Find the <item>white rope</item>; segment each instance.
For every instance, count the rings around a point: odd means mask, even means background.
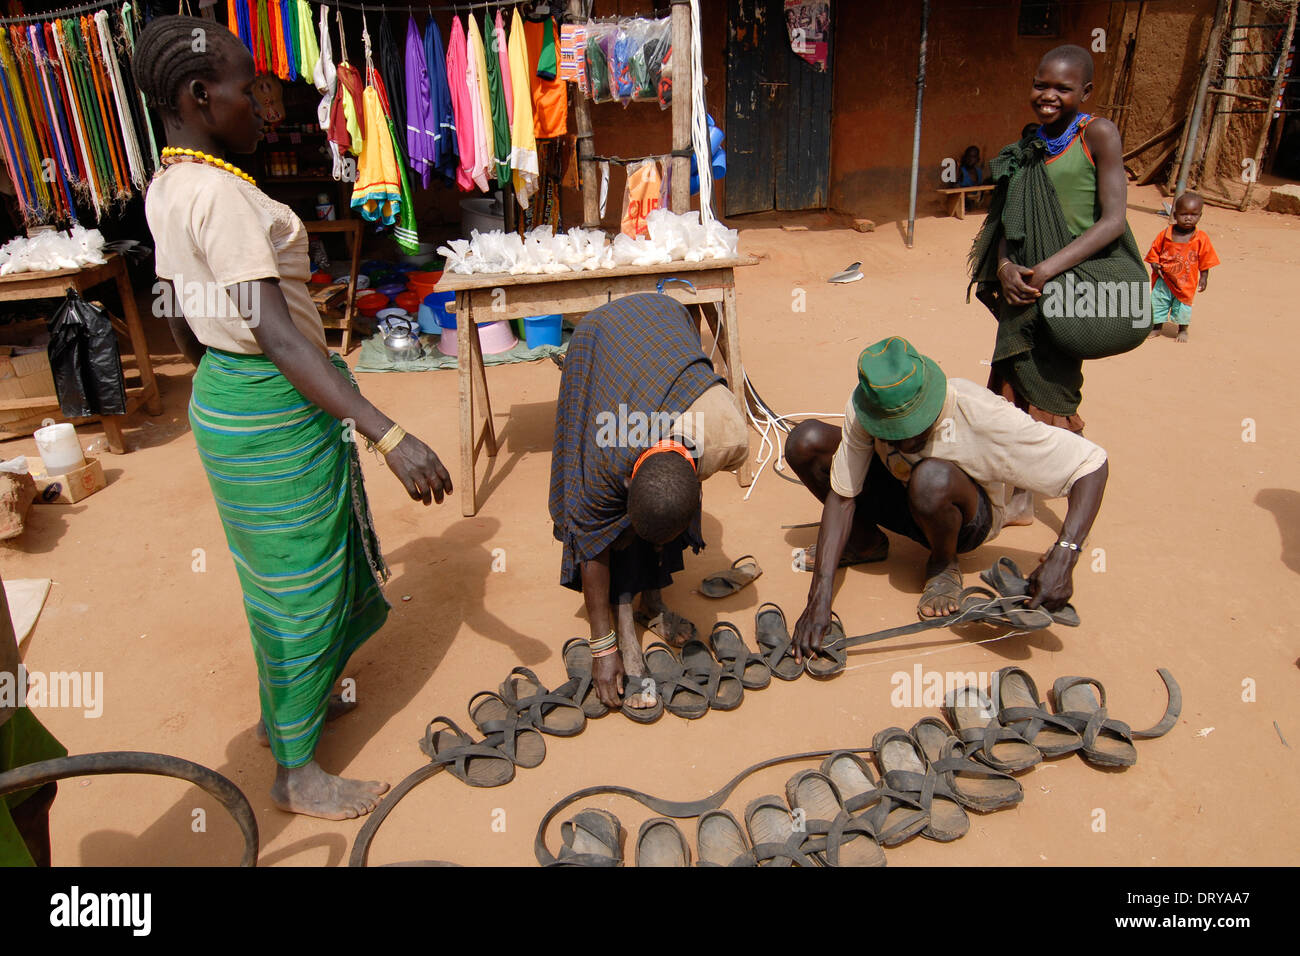
[[[758,467],[743,499],[747,501],[755,489],[767,463],[772,460],[774,471],[784,471],[782,433],[788,434],[790,430],[784,423],[791,420],[815,418],[844,418],[843,413],[802,412],[778,415],[757,400],[756,394],[746,374],[745,379],[750,395],[755,396],[755,401],[746,403],[746,413],[750,422],[760,436],[760,444],[755,461]],[[754,406],[760,410],[761,417],[754,415]]]
[[[701,224],[707,227],[716,220],[712,207],[712,183],[709,135],[707,125],[701,48],[701,17],[698,0],[690,0],[692,39],[689,53],[691,64],[691,92],[692,145],[698,171]]]

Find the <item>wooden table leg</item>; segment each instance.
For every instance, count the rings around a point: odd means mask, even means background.
[[[133,291],[123,258],[117,257],[116,284],[122,303],[123,312],[146,399],[144,405],[149,415],[156,416],[162,414],[162,404],[150,358],[148,345],[138,312]]]
[[[473,386],[471,370],[472,358],[470,343],[470,329],[474,328],[470,311],[470,292],[456,292],[457,360],[460,423],[459,427],[461,460],[460,479],[462,490],[462,514],[467,517],[476,514],[475,463],[476,434],[474,429]]]
[[[126,453],[122,429],[122,425],[126,416],[107,416],[101,416],[101,422],[103,426],[110,453],[121,455]]]
[[[954,196],[955,201],[954,208],[954,212],[957,219],[964,220],[965,216],[965,193],[956,193]]]
[[[721,324],[724,337],[725,356],[729,374],[728,379],[732,391],[738,401],[742,411],[748,408],[745,393],[743,364],[741,360],[738,316],[735,299],[734,284],[729,280],[724,291],[724,298],[721,304]],[[744,462],[736,473],[740,487],[748,487],[754,481],[750,456],[747,454]]]
[[[359,265],[362,242],[362,227],[359,220],[353,229],[345,234],[350,255],[350,271],[348,291],[348,296],[344,309],[344,315],[345,323],[342,342],[343,354],[345,358],[350,349],[353,322],[355,317],[356,286],[359,270]]]

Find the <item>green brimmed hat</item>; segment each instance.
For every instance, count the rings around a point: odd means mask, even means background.
[[[920,355],[908,341],[900,337],[890,337],[865,348],[858,359],[859,384],[853,393],[852,400],[859,424],[873,436],[888,441],[907,439],[920,434],[937,420],[946,398],[946,377],[937,364],[927,357]]]

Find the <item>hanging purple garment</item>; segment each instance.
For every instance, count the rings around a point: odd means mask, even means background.
[[[424,47],[413,17],[408,20],[405,48],[406,138],[408,161],[413,172],[420,176],[424,187],[429,187],[435,156],[435,144],[436,128],[430,116],[430,80]]]
[[[433,171],[452,183],[456,180],[459,163],[457,129],[442,42],[433,20],[427,25],[424,40],[424,50],[428,68],[430,92],[430,127],[435,133],[435,143],[434,154],[431,158]]]

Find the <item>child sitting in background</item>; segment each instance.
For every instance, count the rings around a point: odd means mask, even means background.
[[[971,145],[964,151],[960,166],[958,187],[967,187],[983,185],[984,179],[980,150],[977,146]],[[962,197],[967,209],[982,204],[984,193],[967,193]]]
[[[1203,199],[1194,192],[1185,192],[1177,198],[1172,211],[1172,223],[1157,236],[1145,258],[1151,265],[1152,290],[1151,295],[1152,337],[1157,336],[1170,321],[1179,325],[1177,342],[1187,343],[1192,304],[1195,294],[1207,290],[1209,269],[1221,263],[1207,235],[1197,227],[1203,211]]]

